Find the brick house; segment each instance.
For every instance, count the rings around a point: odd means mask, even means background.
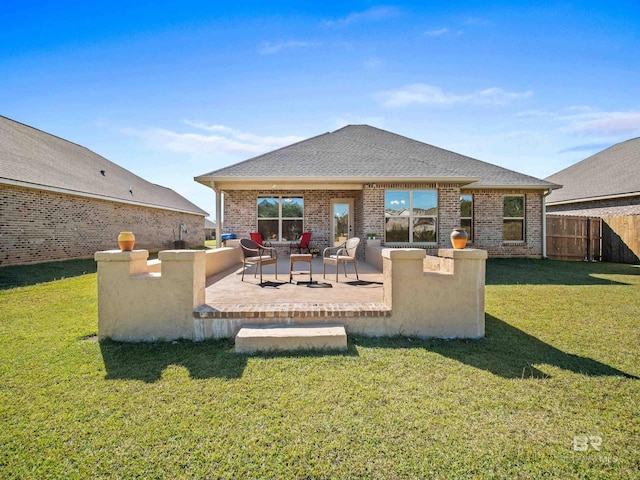
[[[550,182],[563,184],[563,188],[552,193],[547,199],[548,213],[582,216],[607,216],[640,215],[640,138],[635,138],[614,145],[550,176],[546,180]]]
[[[136,236],[136,247],[156,251],[173,247],[173,242],[179,238],[181,223],[187,227],[183,237],[190,245],[202,245],[205,237],[204,229],[206,212],[172,190],[149,182],[87,149],[81,146],[4,117],[0,116],[0,265],[24,264],[73,258],[91,258],[96,251],[117,248],[117,236],[120,231],[133,231]]]
[[[614,145],[566,168],[548,177],[546,181],[563,184],[563,188],[552,193],[547,200],[548,209],[550,256],[561,258],[576,258],[599,259],[605,261],[636,264],[640,264],[640,138],[634,138]]]
[[[220,233],[234,233],[240,238],[249,236],[250,232],[259,231],[275,245],[285,248],[304,231],[312,231],[312,243],[321,248],[334,245],[351,236],[363,238],[374,233],[386,247],[408,246],[425,248],[430,254],[443,247],[450,247],[449,237],[453,228],[463,226],[469,233],[471,246],[487,250],[491,256],[540,257],[544,255],[544,234],[545,198],[557,185],[366,125],[349,125],[339,130],[314,137],[297,143],[197,177],[196,181],[213,188],[216,193],[216,223]],[[222,204],[224,209],[224,225],[222,221]]]

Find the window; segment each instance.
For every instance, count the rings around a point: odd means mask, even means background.
[[[438,199],[437,190],[417,190],[413,191],[393,190],[386,190],[385,195],[385,242],[435,243],[437,240],[437,219]]]
[[[303,197],[284,197],[275,196],[271,197],[258,197],[257,203],[258,219],[258,230],[262,235],[264,240],[279,241],[293,241],[300,237],[303,231],[304,205]]]
[[[524,241],[525,225],[525,199],[523,195],[519,195],[515,196],[503,196],[503,241]]]
[[[467,233],[469,242],[473,242],[473,195],[460,195],[460,217],[461,227],[465,229]]]

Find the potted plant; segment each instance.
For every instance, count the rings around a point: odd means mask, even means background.
[[[375,240],[377,236],[377,234],[375,233],[367,233],[366,235],[368,240]]]

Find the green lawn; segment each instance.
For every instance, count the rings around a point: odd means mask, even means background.
[[[0,278],[0,478],[374,478],[638,478],[640,463],[640,379],[640,267],[622,265],[523,260],[490,260],[487,268],[486,339],[478,341],[350,338],[350,349],[344,354],[277,354],[245,356],[235,355],[228,341],[127,344],[94,341],[97,330],[96,275],[91,262],[39,267],[1,268]],[[599,451],[578,439],[576,446],[589,447],[588,451],[573,451],[575,436],[591,436]]]

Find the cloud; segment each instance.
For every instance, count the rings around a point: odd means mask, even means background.
[[[463,25],[474,26],[486,26],[491,25],[491,22],[479,17],[469,17],[464,20]]]
[[[185,124],[210,133],[206,134],[189,132],[190,133],[180,133],[165,129],[150,127],[141,130],[133,129],[123,129],[122,133],[140,138],[157,149],[174,152],[205,155],[221,153],[257,155],[275,149],[303,140],[303,137],[291,136],[262,136],[238,131],[223,125],[209,125],[195,122],[185,121]]]
[[[441,28],[439,29],[435,29],[429,30],[424,33],[427,36],[433,37],[437,37],[446,35],[450,33],[450,30],[447,28]]]
[[[640,112],[635,112],[591,112],[563,117],[569,122],[568,129],[572,132],[580,135],[599,136],[618,136],[622,135],[635,136],[640,135]]]
[[[611,146],[611,143],[591,143],[589,144],[585,144],[563,149],[558,151],[559,154],[565,153],[582,152],[586,151],[591,152],[596,152],[601,151]]]
[[[610,112],[598,111],[594,106],[582,105],[568,107],[559,112],[540,110],[531,110],[519,112],[516,117],[533,120],[538,119],[548,122],[553,121],[555,126],[562,132],[575,135],[605,138],[612,138],[640,136],[640,112],[635,111],[623,112],[616,111]],[[561,153],[585,150],[601,147],[604,143],[594,143],[566,149]]]
[[[448,28],[444,27],[442,28],[429,30],[424,32],[424,35],[428,37],[444,37],[459,36],[463,34],[462,30],[453,31]]]
[[[380,104],[387,107],[399,107],[413,105],[448,106],[469,104],[474,105],[504,105],[521,98],[525,98],[530,96],[534,93],[530,91],[522,92],[508,92],[499,88],[491,88],[470,93],[459,94],[459,93],[446,92],[436,86],[421,83],[406,86],[395,90],[382,91],[377,93],[376,97]]]
[[[381,7],[373,7],[364,11],[351,13],[344,17],[334,20],[327,21],[323,24],[330,27],[345,27],[353,24],[365,22],[380,21],[398,16],[400,12],[397,8],[380,6]]]
[[[296,40],[289,40],[287,41],[267,42],[263,42],[258,49],[258,53],[262,55],[272,55],[280,52],[284,50],[298,49],[316,47],[322,44],[319,42],[312,42]]]

